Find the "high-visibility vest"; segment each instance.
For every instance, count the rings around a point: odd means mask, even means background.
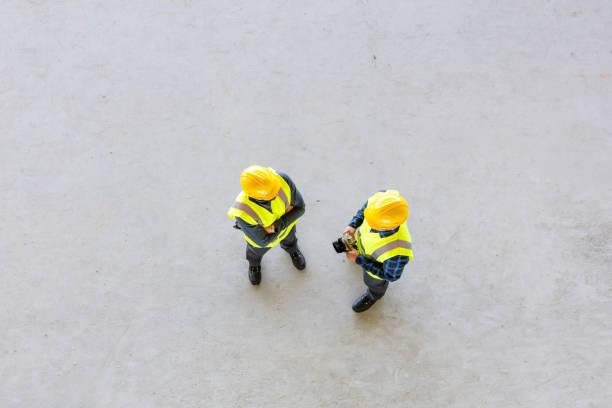
[[[228,216],[233,219],[237,217],[249,224],[254,225],[259,225],[264,228],[267,228],[284,215],[291,202],[291,189],[285,180],[279,175],[275,173],[280,182],[280,188],[276,197],[271,200],[271,211],[250,200],[248,196],[242,192],[237,196],[234,203],[228,212]],[[265,247],[272,247],[278,244],[290,233],[297,221],[296,220],[278,234],[277,239]],[[254,247],[262,248],[253,241],[245,234],[244,235],[246,241]]]
[[[372,232],[372,229],[364,218],[363,222],[356,232],[357,248],[360,254],[364,255],[367,259],[374,260],[381,263],[390,258],[399,255],[408,256],[411,261],[413,258],[411,236],[406,223],[401,224],[397,232],[387,237],[381,238],[378,232]],[[368,205],[375,199],[384,192],[380,192],[375,194],[368,199]],[[366,270],[369,275],[376,279],[382,279],[371,272]],[[398,194],[397,190],[387,190]]]

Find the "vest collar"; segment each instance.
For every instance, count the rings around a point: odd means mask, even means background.
[[[272,211],[271,206],[271,204],[272,200],[260,200],[252,198],[247,196],[249,201],[250,201],[271,212]]]
[[[393,235],[393,234],[398,232],[400,227],[399,226],[394,229],[390,230],[377,230],[372,228],[371,231],[371,232],[378,233],[382,239],[383,238]]]
[[[249,200],[259,205],[270,205],[270,204],[272,200],[263,200],[255,199],[251,197],[248,197]]]

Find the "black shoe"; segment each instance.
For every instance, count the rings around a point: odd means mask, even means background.
[[[372,306],[373,306],[376,301],[377,300],[373,298],[368,294],[370,293],[366,292],[358,298],[355,301],[352,306],[353,310],[358,313],[363,312],[367,310]]]
[[[254,285],[259,285],[261,281],[261,266],[249,266],[249,274],[248,272],[249,279],[253,286]]]
[[[296,251],[290,253],[291,258],[294,265],[298,270],[302,270],[306,267],[306,263],[305,259],[303,255],[299,249],[294,250]]]

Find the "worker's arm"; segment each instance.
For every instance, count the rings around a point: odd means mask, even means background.
[[[274,222],[275,231],[282,231],[299,218],[304,214],[305,210],[305,202],[301,194],[291,179],[287,174],[280,172],[277,173],[286,181],[290,188],[291,192],[291,200],[290,205],[293,206],[292,210],[284,215],[278,220]]]
[[[372,260],[367,259],[362,255],[358,255],[355,262],[366,270],[383,279],[390,282],[398,280],[401,276],[404,268],[409,260],[409,256],[399,255],[389,258],[382,263]]]
[[[257,224],[253,225],[246,222],[240,218],[236,217],[236,222],[244,234],[250,238],[253,242],[261,247],[264,247],[273,242],[277,239],[278,235],[281,230],[275,229],[274,233],[268,234],[263,227]]]
[[[367,201],[357,212],[351,221],[348,225],[353,228],[358,228],[363,223],[364,217],[364,212],[367,205]]]
[[[363,223],[364,217],[364,212],[367,205],[367,201],[362,207],[361,209],[357,211],[356,215],[353,218],[349,224],[342,233],[342,236],[346,235],[344,234],[348,234],[354,239],[355,239],[355,235],[356,229],[357,228]]]

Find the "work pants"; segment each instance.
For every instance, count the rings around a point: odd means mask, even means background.
[[[262,256],[272,248],[270,247],[257,248],[251,245],[247,242],[246,247],[246,258],[248,261],[250,266],[259,266],[261,262]],[[294,226],[287,236],[280,242],[280,246],[286,251],[290,254],[294,252],[298,249],[297,244],[296,230],[296,226]]]
[[[374,278],[367,273],[364,268],[363,273],[363,278],[364,282],[368,288],[367,292],[372,299],[376,300],[380,299],[385,293],[387,289],[389,283],[388,281]]]

